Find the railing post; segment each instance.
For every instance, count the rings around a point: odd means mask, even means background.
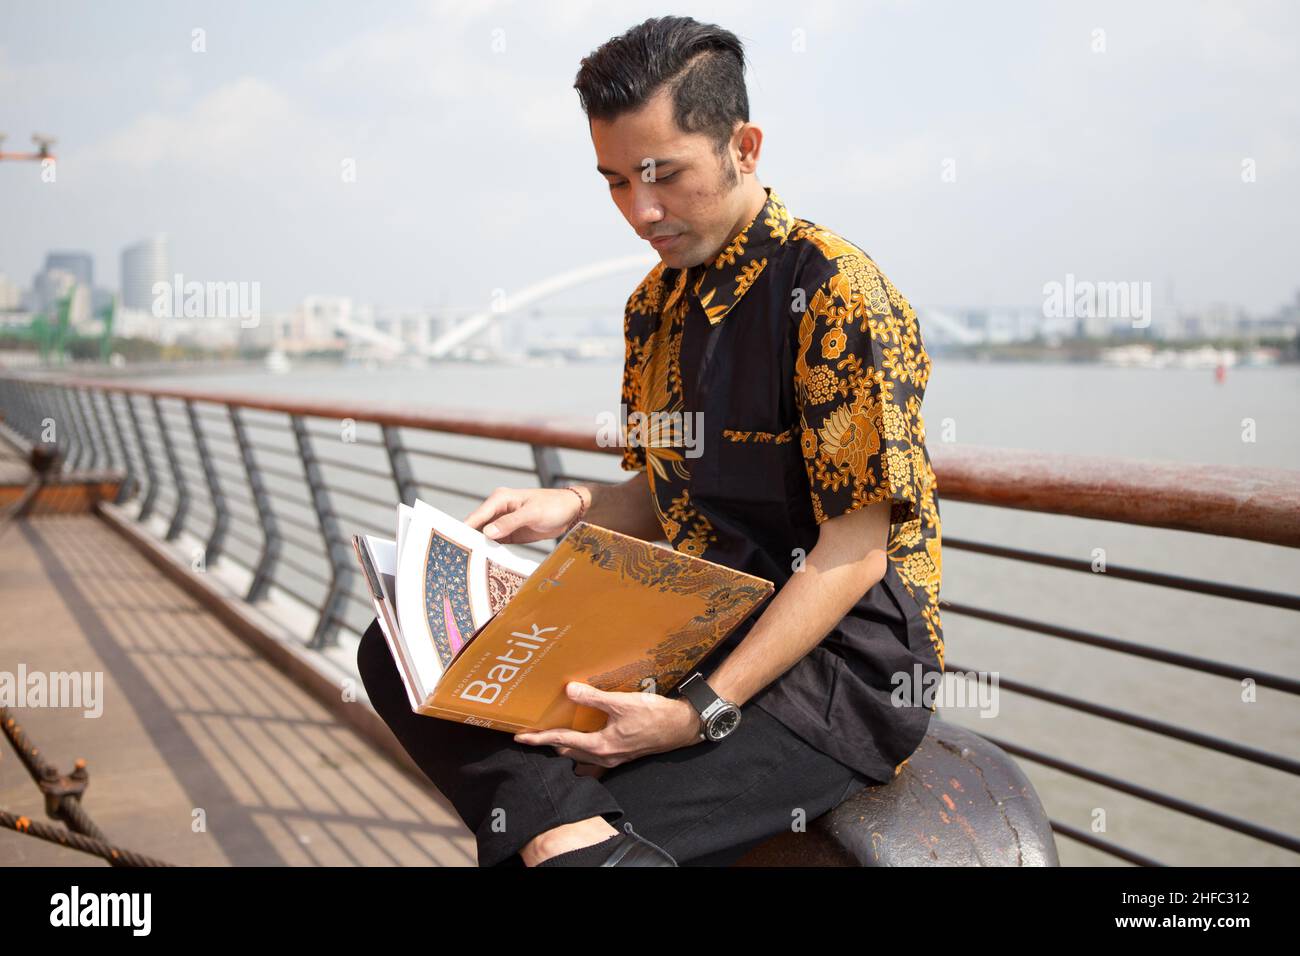
[[[25,390],[20,380],[7,380],[6,389],[10,396],[9,405],[6,415],[7,424],[15,430],[22,434],[26,434],[27,405]]]
[[[14,429],[28,438],[32,438],[31,423],[32,407],[31,402],[30,387],[25,381],[13,380],[11,385],[15,398],[16,414],[11,417],[9,423]]]
[[[86,468],[88,463],[93,457],[93,452],[79,405],[79,388],[72,386],[64,386],[62,390],[63,398],[71,424],[74,430],[73,434],[76,445],[76,470],[82,470]]]
[[[27,385],[29,402],[30,436],[34,442],[42,442],[42,421],[45,416],[44,411],[49,404],[49,398],[51,391],[49,386],[32,383]]]
[[[151,516],[156,502],[158,490],[158,480],[157,471],[145,440],[138,412],[130,393],[123,393],[148,483],[148,488],[143,499],[140,511],[137,516],[137,521],[143,522]]]
[[[151,400],[160,437],[176,491],[177,499],[175,510],[164,537],[164,541],[172,541],[178,536],[183,526],[189,504],[189,493],[161,408],[158,396],[153,394]]]
[[[409,463],[409,459],[401,440],[399,428],[393,426],[385,425],[381,427],[384,445],[388,455],[391,469],[401,501],[409,506],[413,506],[417,496],[417,486]]]
[[[331,566],[331,579],[315,632],[308,646],[316,649],[337,644],[337,619],[340,614],[351,573],[351,562],[329,499],[320,466],[314,454],[309,434],[301,416],[291,415],[291,422],[306,477]]]
[[[0,386],[3,391],[3,400],[4,404],[3,415],[5,423],[11,428],[21,433],[23,429],[20,423],[22,416],[22,395],[18,380],[14,379],[4,379]]]
[[[24,385],[26,401],[26,423],[27,433],[33,442],[40,443],[42,439],[41,412],[45,391],[43,387],[27,381]]]
[[[99,468],[100,455],[96,432],[90,409],[88,388],[76,387],[72,391],[72,399],[77,408],[82,430],[86,437],[87,465],[92,470]]]
[[[107,402],[109,393],[96,389],[88,389],[87,395],[94,419],[95,428],[101,440],[104,460],[103,468],[112,469],[115,463],[109,431],[105,423],[101,407],[100,396]]]
[[[112,392],[105,391],[105,399],[109,415],[112,421],[118,444],[121,452],[125,476],[115,500],[115,504],[122,504],[132,496],[138,489],[140,484],[133,459],[129,451],[124,430],[122,424],[121,415],[114,409]],[[130,399],[128,393],[120,393],[129,406]]]
[[[62,385],[52,386],[54,402],[58,409],[58,414],[62,419],[61,425],[56,422],[56,437],[59,430],[64,433],[63,446],[65,450],[64,464],[67,471],[78,471],[83,453],[81,440],[72,409],[67,387]]]
[[[279,558],[281,540],[271,503],[255,459],[252,447],[242,420],[242,416],[237,406],[227,405],[227,411],[248,479],[251,496],[257,511],[263,538],[263,545],[246,598],[247,602],[256,602],[264,597],[272,579],[274,567]]]
[[[558,453],[555,447],[535,444],[531,446],[534,460],[535,468],[539,481],[539,487],[547,488],[556,486],[557,476],[563,473]]]
[[[186,399],[185,406],[191,427],[194,442],[204,474],[205,480],[214,509],[214,520],[212,529],[205,545],[205,568],[217,559],[229,524],[229,516],[224,495],[220,486],[218,475],[211,457],[193,401]]]

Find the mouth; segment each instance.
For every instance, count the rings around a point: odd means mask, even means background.
[[[649,240],[652,246],[657,249],[662,249],[668,247],[678,239],[681,234],[673,234],[675,235],[660,237]]]

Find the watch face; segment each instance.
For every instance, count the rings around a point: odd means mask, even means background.
[[[713,740],[719,740],[734,731],[740,721],[741,713],[737,708],[729,707],[716,715],[710,722],[708,729],[708,735]]]

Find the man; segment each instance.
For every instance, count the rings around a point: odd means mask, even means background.
[[[817,818],[866,783],[889,781],[924,737],[933,708],[919,692],[942,668],[939,513],[920,409],[930,367],[911,307],[864,252],[829,230],[791,215],[778,195],[756,179],[763,131],[749,121],[742,46],[733,33],[684,17],[649,19],[584,58],[575,84],[588,117],[598,167],[622,216],[662,257],[626,303],[623,402],[627,428],[622,467],[637,473],[624,484],[547,489],[497,488],[465,521],[500,542],[519,543],[560,536],[580,518],[768,578],[778,591],[683,681],[684,694],[610,693],[573,681],[569,697],[609,714],[600,732],[551,731],[514,735],[412,715],[376,627],[364,639],[358,661],[372,700],[404,745],[478,836],[480,865],[661,865],[730,863],[763,840]]]

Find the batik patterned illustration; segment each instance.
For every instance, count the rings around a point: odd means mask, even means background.
[[[441,663],[445,668],[475,630],[468,589],[470,551],[452,540],[441,535],[436,530],[431,533],[426,553],[424,580],[426,622]]]
[[[527,579],[525,575],[487,559],[486,564],[486,572],[490,614],[494,615],[511,600]]]
[[[616,670],[587,676],[586,682],[606,690],[644,690],[640,682],[648,675],[653,675],[658,693],[674,687],[693,662],[701,658],[773,590],[767,581],[736,584],[735,576],[722,567],[685,560],[644,541],[617,534],[583,522],[570,531],[566,539],[591,562],[619,576],[662,591],[699,596],[704,602],[699,614],[651,648],[646,659],[629,663]]]

